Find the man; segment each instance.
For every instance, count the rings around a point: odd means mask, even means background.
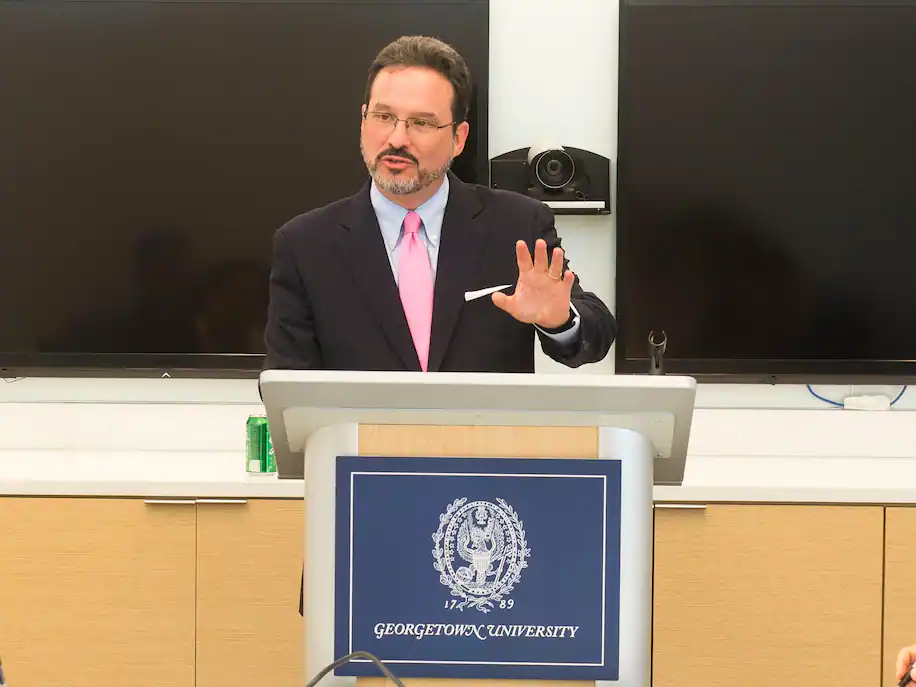
[[[357,194],[291,219],[276,232],[266,331],[266,368],[478,372],[533,372],[535,335],[548,356],[572,368],[604,359],[617,333],[616,320],[598,297],[583,290],[566,264],[549,208],[523,195],[463,183],[448,170],[453,159],[462,152],[470,129],[466,120],[471,96],[471,78],[462,57],[446,44],[428,37],[407,36],[385,46],[371,66],[362,109],[361,151],[371,178]],[[508,284],[515,288],[465,303],[464,292]]]
[[[466,120],[471,96],[470,74],[462,58],[448,45],[428,37],[408,36],[396,40],[381,51],[370,68],[362,110],[360,148],[371,179],[354,195],[291,219],[276,233],[265,339],[267,352],[264,368],[474,372],[533,372],[535,334],[547,355],[571,368],[603,359],[618,331],[614,317],[596,295],[584,291],[566,264],[550,211],[541,203],[521,195],[463,183],[449,171],[452,160],[462,152],[470,129]],[[501,292],[466,303],[464,292],[514,283],[511,295]]]

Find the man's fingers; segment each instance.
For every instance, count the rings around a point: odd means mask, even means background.
[[[531,255],[526,243],[524,241],[518,240],[516,244],[517,265],[520,273],[522,273],[532,269],[533,265]]]
[[[563,274],[563,250],[559,247],[555,247],[552,253],[552,257],[549,269],[549,275],[551,278],[559,280]]]
[[[498,307],[508,312],[509,308],[509,297],[503,292],[494,292],[491,296],[493,303]]]
[[[898,654],[896,664],[896,675],[899,680],[907,672],[914,660],[916,652],[916,647],[904,647]]]
[[[548,268],[547,253],[546,241],[539,239],[535,242],[534,257],[534,266],[537,271],[542,272],[547,272]]]

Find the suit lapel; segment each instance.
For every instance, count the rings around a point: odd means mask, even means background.
[[[344,231],[340,232],[339,244],[342,254],[350,269],[350,275],[368,303],[381,328],[407,369],[411,371],[420,371],[420,366],[392,272],[383,238],[369,196],[368,182],[360,192],[351,198],[343,221]],[[341,313],[341,317],[347,317],[348,313]]]
[[[476,265],[486,237],[485,227],[476,218],[483,206],[471,189],[450,172],[449,177],[449,197],[443,219],[435,287],[428,371],[439,371],[461,310],[464,305],[464,292],[480,286],[470,284],[476,272]]]

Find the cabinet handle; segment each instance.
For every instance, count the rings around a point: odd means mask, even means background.
[[[143,503],[153,505],[194,505],[196,501],[185,499],[146,499]]]
[[[706,510],[706,504],[690,503],[659,503],[654,505],[654,508],[658,509],[685,510]]]
[[[216,498],[205,498],[203,499],[196,499],[196,503],[201,504],[246,504],[248,499],[234,499],[228,498],[224,499]]]

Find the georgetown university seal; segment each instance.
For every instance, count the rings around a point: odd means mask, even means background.
[[[502,499],[468,502],[468,498],[459,498],[449,505],[445,513],[441,514],[438,530],[433,534],[433,567],[440,573],[440,583],[449,588],[454,599],[446,602],[446,608],[475,608],[485,613],[496,607],[511,608],[514,603],[509,595],[520,579],[522,570],[527,567],[527,559],[530,554],[522,524],[513,508]]]

